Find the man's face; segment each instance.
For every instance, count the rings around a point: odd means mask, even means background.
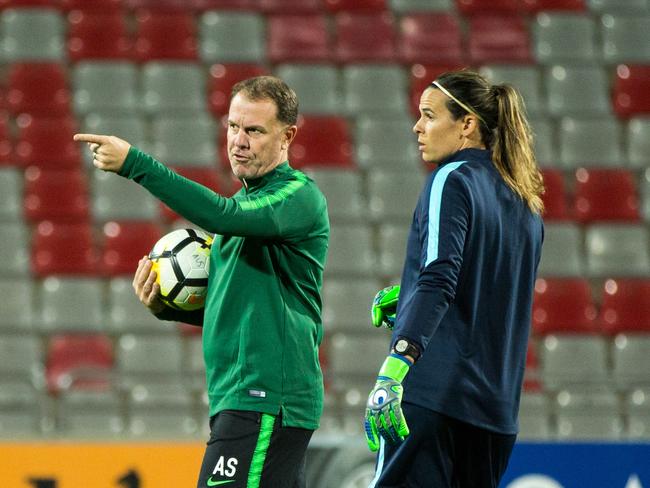
[[[464,147],[463,128],[463,119],[453,120],[452,115],[446,107],[447,96],[438,89],[428,88],[422,93],[419,106],[420,117],[413,128],[418,137],[419,148],[425,161],[437,163]]]
[[[269,172],[282,162],[287,159],[288,146],[295,133],[295,126],[288,127],[277,119],[277,108],[274,102],[268,99],[258,100],[249,100],[241,91],[232,99],[229,110],[228,120],[227,146],[229,159],[233,173],[238,178],[252,179],[260,177]]]

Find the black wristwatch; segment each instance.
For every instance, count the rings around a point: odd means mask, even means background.
[[[403,337],[398,337],[397,341],[393,344],[393,352],[405,356],[409,356],[413,358],[414,362],[418,360],[421,354],[420,349],[416,344]]]

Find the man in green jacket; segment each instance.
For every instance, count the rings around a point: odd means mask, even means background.
[[[150,259],[141,258],[133,283],[137,296],[158,318],[203,325],[203,345],[210,410],[211,432],[197,486],[259,487],[304,487],[304,461],[308,443],[319,422],[323,401],[323,384],[317,351],[322,338],[321,287],[330,231],[325,199],[312,180],[288,165],[288,149],[296,134],[298,105],[295,93],[281,80],[268,76],[247,79],[234,86],[228,117],[228,154],[233,173],[242,183],[242,189],[229,199],[179,175],[122,139],[112,136],[77,134],[74,140],[87,142],[94,155],[93,165],[135,181],[190,222],[215,235],[210,258],[210,275],[205,309],[189,313],[170,309],[161,302]]]

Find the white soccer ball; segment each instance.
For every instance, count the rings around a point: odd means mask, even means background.
[[[194,229],[177,229],[163,236],[154,246],[148,257],[153,261],[153,269],[157,274],[156,282],[160,285],[160,297],[164,303],[174,308],[187,311],[199,309],[204,307],[208,283],[210,250],[213,238],[203,231]]]

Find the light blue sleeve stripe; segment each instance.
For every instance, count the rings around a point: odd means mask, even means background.
[[[369,488],[375,488],[376,484],[378,481],[382,473],[384,464],[385,440],[380,435],[380,446],[379,451],[377,457],[377,464],[375,476],[368,487]]]
[[[450,173],[467,161],[460,161],[447,164],[438,170],[433,180],[429,197],[429,211],[427,250],[425,266],[427,266],[438,258],[439,235],[440,219],[440,209],[443,189],[447,178]]]

